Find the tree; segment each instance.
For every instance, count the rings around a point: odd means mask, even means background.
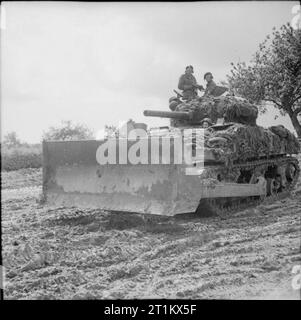
[[[267,36],[265,40],[259,46],[259,50],[256,52],[248,66],[243,61],[236,64],[231,63],[232,67],[231,74],[227,76],[230,87],[235,93],[249,100],[254,103],[259,103],[261,106],[260,111],[264,113],[267,109],[267,105],[265,102],[269,101],[279,110],[281,115],[288,114],[295,129],[299,137],[301,137],[301,124],[297,116],[301,114],[301,29],[294,30],[289,23],[282,26],[278,31],[274,28],[271,36]]]
[[[105,125],[105,136],[103,137],[108,138],[114,138],[118,137],[118,128],[116,126],[112,125]]]
[[[43,139],[48,140],[80,140],[93,139],[93,132],[88,128],[84,125],[80,124],[74,124],[70,121],[62,121],[60,126],[56,127],[50,127],[47,132],[43,134]]]
[[[16,132],[8,132],[4,137],[3,141],[3,145],[10,148],[11,147],[16,147],[21,145],[21,142],[17,136]]]

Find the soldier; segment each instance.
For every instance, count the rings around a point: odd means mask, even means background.
[[[179,78],[178,88],[183,91],[183,99],[188,101],[193,99],[197,97],[197,90],[203,90],[202,86],[197,84],[196,78],[193,75],[193,68],[191,65],[186,67],[185,74],[181,75],[180,80]]]
[[[208,128],[213,125],[213,124],[210,118],[206,118],[202,120],[201,123],[202,127],[204,128]]]
[[[227,90],[228,92],[228,88],[221,86],[216,85],[214,81],[213,80],[213,76],[211,72],[207,72],[206,74],[205,72],[204,78],[207,82],[206,89],[204,95],[205,96],[212,96],[216,97],[220,96],[226,92]]]
[[[213,80],[213,76],[211,72],[208,72],[204,74],[204,81],[205,79],[207,83],[206,88],[204,95],[205,96],[214,95],[214,92],[217,86]]]

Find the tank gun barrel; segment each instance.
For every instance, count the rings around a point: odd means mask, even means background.
[[[165,111],[149,110],[145,110],[144,112],[144,116],[150,117],[154,117],[169,118],[183,120],[192,120],[192,116],[193,116],[192,112],[188,112],[170,111]]]

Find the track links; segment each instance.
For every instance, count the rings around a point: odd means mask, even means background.
[[[291,163],[295,165],[296,171],[294,179],[290,184],[288,188],[282,192],[278,193],[274,195],[263,197],[256,197],[254,196],[245,198],[239,197],[208,199],[202,199],[199,206],[197,210],[197,214],[208,216],[213,215],[217,215],[222,218],[226,218],[228,216],[237,212],[245,209],[254,207],[262,203],[267,201],[272,202],[282,199],[289,196],[291,190],[293,190],[298,180],[300,172],[300,168],[297,159],[290,156],[286,157],[271,159],[258,160],[241,164],[234,164],[230,169],[235,169],[254,170],[258,167],[280,166],[286,164]]]

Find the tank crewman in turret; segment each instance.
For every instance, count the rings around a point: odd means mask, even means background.
[[[210,118],[206,118],[201,121],[202,128],[208,128],[213,125],[213,124]]]
[[[217,86],[213,80],[213,76],[211,72],[208,72],[204,74],[204,79],[207,83],[206,88],[204,95],[205,96],[215,95],[214,94],[214,92],[217,87]]]
[[[202,86],[197,84],[196,78],[193,75],[194,70],[192,65],[186,67],[185,74],[181,75],[180,80],[179,78],[178,88],[183,91],[183,100],[187,100],[189,101],[196,98],[198,96],[197,94],[197,90],[203,90]]]

